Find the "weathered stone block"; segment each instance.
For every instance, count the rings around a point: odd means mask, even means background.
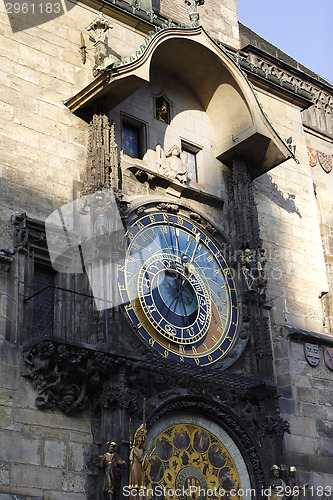
[[[312,418],[308,418],[291,415],[289,419],[291,433],[297,435],[310,437],[314,437],[314,438],[318,437],[317,429],[315,420]]]
[[[71,470],[78,471],[82,471],[84,468],[84,448],[83,446],[76,443],[69,443],[68,446],[68,469]]]
[[[13,419],[13,409],[9,407],[5,406],[0,406],[0,425],[3,429],[12,425]]]
[[[287,434],[289,435],[285,435],[285,442],[287,447],[291,453],[314,455],[315,453],[315,440],[310,437],[301,436],[295,435],[291,435]]]
[[[12,478],[13,484],[27,488],[32,488],[50,490],[54,490],[59,491],[62,479],[62,471],[54,468],[43,467],[39,466],[35,466],[28,464],[22,465],[14,465],[12,473]]]
[[[1,366],[0,367],[0,379],[3,387],[6,388],[11,389],[15,389],[16,387],[17,375],[17,368],[15,367],[3,365]]]
[[[87,500],[87,495],[85,494],[68,493],[62,492],[45,492],[43,499],[44,500]]]
[[[19,463],[33,464],[37,465],[41,463],[40,454],[40,439],[22,435],[22,433],[13,431],[2,431],[0,434],[0,459],[2,459]]]
[[[333,420],[330,421],[316,420],[316,424],[317,430],[319,437],[331,439],[333,434]]]
[[[42,412],[38,410],[27,410],[19,408],[15,414],[15,420],[22,423],[26,424],[46,426],[55,428],[66,429],[76,431],[90,432],[90,424],[89,420],[83,417],[79,419],[74,417],[70,417],[65,415],[61,413],[51,412]]]
[[[64,491],[69,492],[81,493],[85,491],[85,475],[70,473],[65,472],[64,474],[63,472],[62,483],[62,487]]]
[[[5,462],[6,463],[0,462],[0,485],[9,485],[10,483],[10,473],[11,467],[9,463]],[[0,494],[0,498],[1,500],[1,496]]]
[[[66,460],[66,446],[64,443],[57,441],[46,441],[44,445],[44,465],[50,467],[56,467],[61,468],[65,466]]]

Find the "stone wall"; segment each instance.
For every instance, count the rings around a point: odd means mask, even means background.
[[[86,29],[99,13],[81,4],[67,2],[68,10],[66,14],[51,20],[47,16],[40,18],[43,23],[31,27],[32,17],[27,14],[18,14],[9,21],[4,4],[0,4],[0,39],[1,57],[0,114],[1,118],[0,169],[1,182],[0,211],[0,239],[5,238],[0,246],[8,247],[10,235],[9,221],[13,212],[26,212],[30,217],[44,219],[52,210],[54,205],[70,200],[73,195],[73,181],[78,181],[85,166],[86,156],[87,124],[68,110],[62,102],[76,93],[93,80],[92,71],[94,63],[94,47]],[[108,51],[119,59],[128,55],[141,43],[142,35],[131,28],[109,18],[113,28],[108,34]],[[86,43],[87,60],[84,65],[80,53],[82,32]],[[12,32],[16,26],[22,30]]]
[[[89,487],[90,478],[98,476],[98,449],[94,446],[91,428],[92,416],[70,417],[56,411],[42,411],[36,408],[35,401],[36,393],[31,383],[23,378],[20,365],[21,353],[11,345],[4,342],[1,347],[0,354],[1,401],[0,412],[1,427],[0,436],[0,498],[4,493],[51,500],[84,500]]]
[[[323,357],[324,342],[319,348],[321,359],[317,367],[312,367],[306,360],[304,352],[305,341],[290,336],[291,332],[297,330],[326,334],[331,333],[331,310],[324,303],[331,305],[332,282],[331,269],[331,248],[333,173],[327,175],[320,166],[310,168],[306,145],[327,152],[332,150],[324,136],[320,138],[304,133],[300,110],[295,106],[269,96],[258,90],[259,98],[269,118],[283,138],[292,136],[299,164],[290,159],[255,181],[261,234],[267,251],[269,275],[267,305],[270,311],[276,379],[281,395],[280,404],[281,416],[290,423],[290,434],[285,435],[282,465],[284,479],[287,479],[287,471],[290,465],[297,466],[297,484],[310,484],[303,498],[319,497],[320,487],[331,486],[333,481],[331,464],[333,452],[331,440],[333,420],[333,391],[332,387],[333,373],[326,367]],[[328,291],[327,295],[320,297]]]
[[[3,2],[0,6],[0,46],[1,50],[0,123],[0,248],[12,248],[11,216],[15,213],[26,212],[29,217],[43,220],[59,205],[72,199],[74,182],[79,180],[86,163],[87,123],[70,112],[62,102],[93,80],[94,48],[86,28],[99,14],[91,8],[73,1],[66,15],[51,20],[44,18],[42,24],[31,26],[29,15],[17,15],[10,25]],[[95,497],[90,488],[98,473],[98,449],[94,447],[91,423],[94,419],[92,415],[68,416],[56,411],[42,411],[37,409],[35,403],[36,392],[31,383],[22,377],[21,353],[14,344],[5,341],[6,321],[16,322],[18,317],[7,317],[9,308],[14,312],[18,294],[17,286],[25,282],[20,265],[8,265],[2,258],[0,274],[0,401],[1,434],[0,439],[0,497],[5,499],[34,497],[46,500],[81,500]],[[115,51],[118,58],[127,56],[139,45],[143,35],[112,20],[113,29],[109,41],[109,52]],[[82,32],[86,41],[87,61],[84,65],[80,52]]]
[[[290,434],[285,435],[283,465],[286,471],[290,465],[296,466],[299,486],[308,483],[310,488],[306,490],[305,498],[316,498],[320,496],[316,488],[333,486],[332,463],[333,449],[332,440],[333,418],[333,372],[328,369],[324,362],[323,346],[319,347],[320,359],[318,366],[312,367],[306,360],[304,352],[304,341],[289,339],[290,331],[282,326],[275,326],[273,330],[275,360],[278,386],[282,395],[280,400],[281,414],[290,424]]]
[[[258,92],[265,111],[282,137],[287,138],[291,136],[296,147],[296,155],[300,163],[290,160],[282,164],[256,180],[259,220],[264,244],[268,252],[268,270],[269,274],[268,295],[268,303],[271,307],[278,323],[285,323],[319,333],[323,331],[323,316],[320,295],[328,286],[320,230],[318,222],[316,201],[313,189],[312,171],[308,161],[305,139],[302,126],[300,109],[281,100]]]

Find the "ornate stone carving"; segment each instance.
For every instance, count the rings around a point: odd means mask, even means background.
[[[261,295],[264,295],[266,289],[267,283],[267,278],[265,270],[266,265],[265,252],[264,248],[260,248],[254,251],[247,249],[240,255],[241,268],[243,277],[244,288],[246,292],[257,292]]]
[[[161,146],[157,146],[156,151],[157,157],[157,161],[158,169],[161,174],[166,176],[181,183],[185,184],[187,180],[187,157],[186,153],[181,152],[179,147],[177,145],[173,145],[164,152]]]
[[[197,6],[202,5],[203,5],[205,0],[185,0],[185,4],[191,6],[191,10],[189,15],[191,23],[191,27],[198,27],[199,25],[199,14],[197,10]]]
[[[14,261],[13,257],[17,251],[16,249],[0,249],[0,270],[5,272],[9,272],[10,264]]]
[[[310,80],[306,80],[306,74],[302,77],[296,75],[277,66],[271,62],[255,54],[249,54],[248,58],[243,58],[238,55],[238,64],[251,72],[256,73],[256,69],[261,70],[264,77],[272,81],[275,77],[277,83],[281,86],[293,91],[298,94],[304,95],[308,99],[312,98],[314,105],[302,112],[303,120],[306,125],[312,126],[327,132],[333,135],[333,98],[332,94],[324,90],[319,85],[313,84]],[[245,64],[248,62],[249,64],[248,69]]]
[[[137,10],[141,10],[145,11],[148,15],[152,16],[153,14],[152,4],[152,0],[130,0],[129,3],[132,9],[132,12],[135,14]]]
[[[118,162],[117,145],[115,139],[115,124],[113,123],[110,125],[108,117],[103,114],[95,114],[90,124],[86,173],[84,181],[84,189],[82,194],[91,194],[99,190],[110,188],[114,190],[117,195],[120,187],[120,181],[118,173]]]
[[[111,357],[99,352],[75,347],[45,340],[27,350],[23,355],[27,368],[22,375],[31,379],[38,393],[35,404],[40,408],[52,409],[58,407],[66,413],[79,411],[86,407],[89,401],[98,398],[102,389],[102,382],[108,378],[114,371],[115,367]]]
[[[235,248],[254,250],[262,246],[262,241],[259,235],[259,228],[257,211],[254,198],[252,181],[247,170],[246,165],[242,160],[235,160],[233,164],[231,179],[229,186],[229,214],[231,231],[235,244]]]
[[[167,212],[176,213],[179,211],[179,207],[177,204],[173,204],[166,202],[162,202],[164,203],[160,203],[156,206],[158,210],[167,211]]]
[[[97,76],[99,72],[98,67],[102,64],[104,60],[107,56],[107,44],[105,40],[105,35],[108,30],[113,28],[101,12],[98,17],[85,29],[92,32],[91,38],[94,43],[95,51],[95,64],[93,68],[93,76]]]
[[[272,348],[268,318],[261,316],[256,319],[255,333],[256,343],[256,352],[257,358],[261,358],[265,357],[272,358]]]
[[[12,216],[13,232],[13,239],[14,245],[19,251],[25,248],[30,244],[35,243],[41,243],[46,245],[45,227],[43,223],[30,219],[27,216],[25,212],[20,214],[15,214]]]

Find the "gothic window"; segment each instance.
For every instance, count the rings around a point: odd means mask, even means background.
[[[133,158],[137,158],[142,159],[144,154],[146,150],[146,129],[145,124],[139,121],[129,117],[123,117],[122,122],[122,145],[123,153]]]
[[[55,293],[54,282],[55,274],[51,268],[42,266],[35,264],[33,290],[34,294],[33,301],[33,337],[37,337],[43,335],[50,335],[54,334],[53,330],[54,322]]]
[[[188,182],[198,182],[197,165],[197,155],[200,150],[198,147],[182,141],[182,152],[186,153],[187,157],[187,176]]]

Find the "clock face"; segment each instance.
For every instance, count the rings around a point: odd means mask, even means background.
[[[226,356],[236,341],[239,321],[239,309],[238,298],[232,274],[221,252],[213,240],[199,226],[184,217],[163,213],[145,215],[133,223],[127,234],[128,248],[124,264],[118,266],[119,289],[125,310],[135,330],[146,342],[163,356],[167,358],[202,366],[211,364]]]

